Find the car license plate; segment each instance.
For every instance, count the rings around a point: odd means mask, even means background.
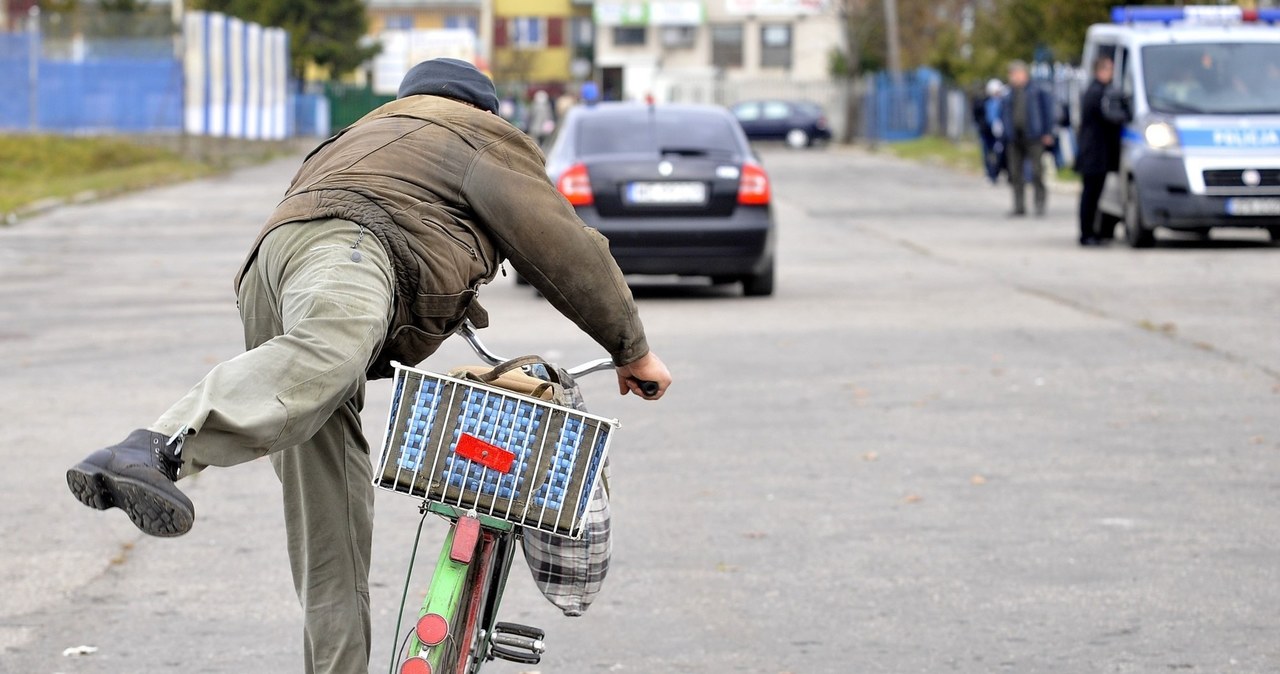
[[[699,182],[634,182],[628,184],[626,192],[628,202],[635,204],[701,204],[707,202],[707,187],[705,183]]]
[[[1226,203],[1226,211],[1229,215],[1240,216],[1280,216],[1280,198],[1229,198]]]

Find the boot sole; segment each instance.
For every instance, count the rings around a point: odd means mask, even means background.
[[[194,518],[193,508],[175,499],[169,494],[146,482],[106,472],[96,466],[82,463],[66,471],[68,486],[75,497],[86,506],[100,510],[118,507],[126,513],[134,525],[146,534],[159,537],[175,537],[186,533],[191,529]]]

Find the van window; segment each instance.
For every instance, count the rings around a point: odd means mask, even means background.
[[[1131,97],[1134,91],[1134,87],[1133,64],[1127,48],[1120,48],[1115,51],[1116,57],[1116,70],[1113,76],[1113,87],[1117,82],[1120,89],[1124,95]]]
[[[1280,114],[1280,43],[1196,43],[1189,44],[1152,45],[1143,48],[1141,54],[1145,82],[1144,89],[1149,106],[1153,112],[1199,114]]]

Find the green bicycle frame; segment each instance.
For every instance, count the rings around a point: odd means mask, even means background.
[[[428,591],[418,615],[420,619],[430,613],[444,617],[450,626],[457,620],[464,620],[468,617],[460,614],[459,609],[466,594],[474,590],[473,583],[467,582],[472,575],[472,566],[484,562],[480,557],[484,547],[483,534],[485,530],[502,536],[511,535],[515,526],[508,522],[478,514],[482,532],[475,553],[470,562],[457,562],[450,558],[456,531],[456,524],[451,526],[445,539],[433,573]],[[488,606],[475,607],[476,611],[485,610],[477,619],[484,621],[486,642],[504,588],[514,546],[507,545],[502,559],[494,559],[490,575],[497,580],[495,589],[485,602]],[[429,511],[455,520],[468,515],[452,506],[431,503],[425,505]],[[439,671],[445,648],[432,648],[425,656],[435,672]],[[409,657],[421,655],[423,645],[412,630]],[[472,646],[478,654],[486,653],[485,643]],[[489,583],[489,579],[476,577],[474,583]],[[467,654],[463,653],[458,656],[464,659]]]

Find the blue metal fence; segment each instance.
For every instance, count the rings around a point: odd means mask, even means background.
[[[39,126],[42,130],[57,131],[178,132],[182,126],[181,86],[182,76],[180,64],[175,60],[104,59],[79,63],[49,61],[41,63],[38,100],[42,102],[39,113]]]
[[[31,67],[31,53],[39,45],[26,34],[8,34],[0,33],[0,89],[3,93],[0,97],[0,129],[24,129],[33,128],[31,97],[34,79]]]
[[[80,45],[72,58],[52,58],[44,55],[38,34],[0,34],[0,118],[0,130],[34,130],[59,133],[108,131],[127,132],[179,132],[182,128],[182,65],[172,54],[172,41],[107,40]]]
[[[293,95],[293,118],[294,122],[293,135],[304,137],[326,137],[330,135],[330,108],[329,101],[323,94],[307,93]]]
[[[874,137],[884,141],[897,141],[913,139],[925,134],[928,122],[930,87],[938,84],[939,78],[936,72],[924,69],[893,76],[886,72],[876,73],[870,100],[871,121]]]
[[[217,13],[188,12],[181,25],[182,37],[170,30],[167,13],[153,37],[138,37],[137,24],[121,23],[132,30],[103,37],[50,29],[49,24],[20,33],[0,33],[0,132],[24,131],[52,133],[175,133],[256,139],[284,139],[297,133],[327,135],[327,102],[313,97],[296,100],[288,78],[288,40],[284,29],[263,27]]]
[[[0,92],[0,130],[37,130],[54,133],[99,132],[179,132],[182,128],[182,64],[174,58],[172,46],[167,50],[150,40],[143,45],[134,40],[89,42],[79,47],[77,55],[69,59],[50,58],[42,53],[39,33],[0,33]]]

